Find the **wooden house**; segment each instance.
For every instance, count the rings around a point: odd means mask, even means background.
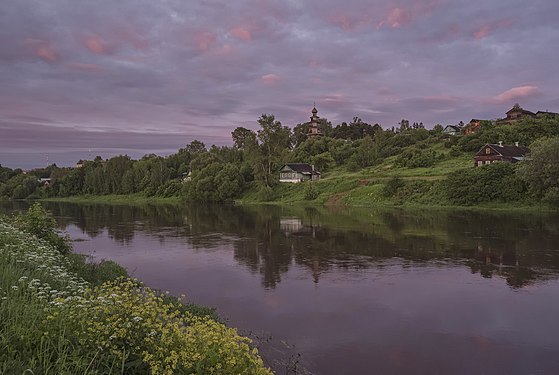
[[[316,180],[320,179],[320,173],[314,169],[314,166],[306,163],[290,163],[283,166],[280,171],[280,177],[279,181],[282,182],[297,183],[309,180]]]
[[[530,111],[523,109],[519,104],[515,104],[510,110],[506,112],[506,118],[498,120],[496,124],[507,124],[515,122],[525,118],[536,117],[536,114]]]
[[[464,135],[467,135],[475,133],[478,131],[481,125],[481,121],[483,120],[477,119],[472,119],[462,130]]]
[[[443,129],[442,133],[445,135],[455,136],[460,135],[462,130],[460,126],[456,125],[448,125]]]
[[[551,118],[559,117],[559,113],[552,112],[546,111],[539,111],[537,112],[536,113],[536,117],[553,117]]]
[[[474,166],[478,166],[490,164],[496,162],[504,162],[513,163],[524,160],[529,150],[528,148],[518,145],[518,142],[513,145],[503,145],[501,141],[499,144],[486,144],[474,155]]]

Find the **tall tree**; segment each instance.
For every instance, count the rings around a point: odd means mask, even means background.
[[[253,172],[256,180],[264,187],[271,187],[276,180],[275,172],[279,167],[291,145],[291,132],[289,128],[285,126],[275,119],[274,115],[263,114],[258,120],[260,127],[255,136],[248,139],[247,145],[248,156],[253,166]]]

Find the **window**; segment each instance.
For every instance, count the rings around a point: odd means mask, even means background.
[[[490,154],[491,153],[491,149],[490,148],[486,148],[485,152],[486,154]]]

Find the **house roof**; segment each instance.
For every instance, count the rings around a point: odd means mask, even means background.
[[[461,131],[461,127],[456,125],[447,125],[443,130],[443,132],[447,130],[446,129],[450,128],[451,129],[455,131]]]
[[[535,114],[538,116],[544,115],[555,116],[559,116],[559,113],[552,112],[546,111],[539,111]]]
[[[313,170],[313,166],[307,163],[287,163],[289,164],[285,164],[283,168],[288,167],[294,171],[297,172],[305,174],[320,174],[317,170]]]
[[[513,106],[510,110],[505,113],[508,114],[512,112],[516,112],[520,111],[521,113],[534,116],[536,114],[530,111],[526,110],[519,106]]]
[[[484,150],[488,146],[492,148],[496,152],[500,154],[505,157],[510,157],[514,158],[523,157],[530,151],[527,147],[512,145],[487,144],[486,144],[482,148],[478,154]]]

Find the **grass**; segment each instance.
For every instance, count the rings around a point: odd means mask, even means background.
[[[5,374],[160,374],[187,373],[192,374],[225,373],[270,374],[252,347],[249,339],[239,336],[235,330],[227,327],[213,317],[213,310],[190,304],[183,304],[179,299],[151,289],[136,280],[128,278],[125,270],[113,262],[87,263],[85,257],[74,254],[63,254],[48,242],[18,228],[15,223],[0,217],[0,373]]]
[[[451,209],[517,211],[528,211],[537,212],[552,211],[554,210],[537,202],[515,203],[486,203],[474,206],[459,206],[451,203],[447,200],[443,182],[449,174],[458,171],[473,168],[472,156],[466,152],[452,158],[442,144],[431,145],[431,149],[445,155],[431,167],[425,168],[410,168],[400,167],[395,164],[396,157],[387,158],[377,165],[355,172],[345,170],[343,167],[337,167],[322,174],[321,180],[296,184],[281,183],[274,187],[271,201],[262,202],[259,198],[256,185],[251,185],[237,202],[241,204],[260,204],[258,203],[319,206],[324,205],[330,206],[371,207],[400,207],[426,209]],[[384,190],[386,183],[395,178],[403,179],[406,186],[393,194],[385,194]],[[316,199],[307,199],[305,192],[311,182],[318,193]]]
[[[66,197],[61,197],[45,198],[40,200],[46,201],[59,202],[88,203],[98,203],[121,204],[145,204],[149,203],[164,204],[178,204],[181,198],[177,197],[149,197],[139,194],[132,194],[128,195],[103,195],[99,196],[93,195],[89,195]]]

